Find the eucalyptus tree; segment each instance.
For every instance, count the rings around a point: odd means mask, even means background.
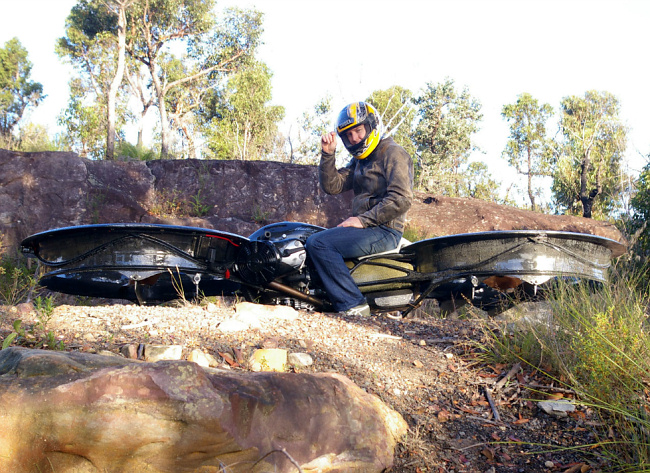
[[[126,108],[116,111],[120,90],[125,87],[124,72],[131,60],[143,65],[149,73],[148,82],[153,86],[153,101],[144,91],[141,71],[134,65],[128,66],[127,81],[142,107],[138,113],[141,119],[153,104],[158,108],[161,132],[161,157],[168,157],[172,134],[171,124],[179,124],[177,112],[173,121],[168,112],[169,95],[177,94],[173,100],[178,104],[179,97],[190,96],[177,90],[190,87],[215,87],[224,80],[223,75],[231,73],[253,56],[261,33],[261,12],[226,8],[221,19],[216,16],[214,0],[79,0],[68,17],[66,37],[59,40],[58,49],[61,55],[69,58],[83,73],[92,77],[96,85],[98,102],[104,107],[106,118],[104,123],[107,133],[107,157],[111,157],[116,133],[114,125],[120,114],[126,114]],[[185,63],[184,74],[172,77],[167,74],[170,59],[180,50],[187,51],[177,58]],[[103,53],[93,52],[97,48]]]
[[[45,97],[42,84],[30,80],[32,65],[28,58],[28,52],[17,38],[11,38],[0,50],[0,135],[6,142],[11,142],[14,129],[22,119],[26,110],[31,107],[36,107]]]
[[[464,171],[465,179],[463,180],[460,195],[462,197],[469,197],[497,203],[501,202],[500,201],[498,190],[500,184],[492,176],[488,170],[487,164],[481,161],[473,161],[468,164],[466,170]]]
[[[252,57],[259,42],[262,17],[260,12],[233,8],[225,10],[223,22],[217,23],[214,13],[215,4],[214,0],[139,0],[132,6],[127,43],[127,49],[132,56],[148,68],[156,95],[161,127],[161,157],[168,158],[171,133],[166,98],[174,89],[206,79],[213,84],[223,79],[222,74],[232,73]],[[187,74],[170,80],[161,64],[164,57],[163,53],[173,46],[184,46],[187,51],[186,61],[192,61]]]
[[[618,99],[609,92],[587,91],[583,97],[575,96],[565,97],[561,103],[561,128],[563,139],[561,146],[561,154],[555,170],[552,190],[559,207],[571,213],[578,213],[581,204],[583,217],[591,218],[595,211],[594,207],[597,199],[600,203],[596,211],[597,215],[606,216],[614,207],[617,196],[621,190],[621,161],[627,145],[627,130],[620,120],[620,105]]]
[[[455,88],[454,81],[446,78],[446,81],[438,84],[428,83],[424,91],[414,100],[418,110],[418,120],[413,138],[416,146],[417,165],[416,170],[416,182],[419,189],[451,195],[459,195],[463,178],[461,171],[468,159],[470,153],[477,148],[472,144],[472,134],[479,130],[479,123],[482,118],[480,103],[470,95],[466,88],[459,92]]]
[[[554,163],[553,143],[551,139],[547,138],[546,125],[547,120],[553,115],[553,107],[548,104],[541,104],[528,93],[521,93],[514,104],[504,105],[502,109],[502,117],[507,120],[510,128],[510,135],[502,156],[508,159],[509,164],[515,168],[518,174],[525,176],[527,181],[527,191],[532,210],[537,210],[536,197],[541,190],[533,184],[533,178],[552,175],[552,167]]]
[[[229,78],[226,86],[209,97],[202,112],[202,117],[206,126],[204,130],[208,146],[216,158],[223,159],[260,160],[276,148],[277,124],[284,116],[284,107],[271,105],[271,79],[272,75],[267,66],[259,62],[251,62]]]
[[[127,70],[125,73],[125,78],[129,86],[130,94],[139,105],[138,111],[133,112],[134,118],[137,124],[137,137],[136,145],[137,149],[143,149],[144,144],[143,139],[145,122],[145,118],[148,112],[154,105],[155,96],[151,92],[150,88],[151,80],[149,79],[148,70],[140,63],[132,60],[127,62]]]
[[[636,191],[631,200],[631,206],[634,211],[631,215],[631,233],[637,238],[632,238],[634,243],[634,239],[647,256],[650,251],[650,228],[648,228],[648,221],[650,221],[650,155],[648,155],[646,164],[640,173],[635,185]]]
[[[120,128],[126,120],[127,114],[125,105],[128,99],[128,95],[123,83],[123,77],[125,65],[126,10],[135,0],[80,0],[72,9],[66,21],[66,35],[58,39],[55,50],[60,57],[68,60],[77,72],[77,76],[70,81],[70,97],[68,107],[59,119],[71,135],[65,138],[65,142],[80,144],[83,153],[89,152],[90,157],[113,159],[115,136],[122,133]],[[98,137],[90,138],[92,134],[105,136],[104,147],[97,149]],[[93,129],[84,129],[83,126],[93,126]],[[66,119],[72,122],[69,126],[65,124]],[[93,140],[93,145],[88,147],[89,140]]]
[[[321,135],[335,130],[332,113],[332,96],[328,94],[316,103],[313,108],[304,112],[298,122],[298,126],[297,139],[295,145],[290,133],[287,139],[289,147],[289,159],[291,163],[318,164],[320,158],[321,142]]]
[[[102,159],[105,155],[105,134],[99,131],[106,130],[106,103],[101,101],[88,100],[89,97],[94,97],[88,84],[84,77],[73,77],[69,82],[69,97],[67,106],[57,118],[57,122],[64,130],[59,139],[63,146],[78,153],[80,156],[92,159]],[[99,95],[98,99],[103,98]]]
[[[400,86],[393,86],[387,89],[375,91],[365,100],[375,106],[381,116],[385,132],[385,136],[392,136],[395,141],[399,144],[412,156],[415,154],[415,145],[411,137],[413,131],[416,115],[416,110],[413,100],[413,93],[409,90]]]

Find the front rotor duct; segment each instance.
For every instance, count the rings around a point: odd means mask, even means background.
[[[268,241],[249,241],[242,245],[237,256],[234,267],[235,273],[245,282],[252,285],[263,285],[275,279],[278,274],[281,257],[274,245]]]

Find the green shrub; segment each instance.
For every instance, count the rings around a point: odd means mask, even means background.
[[[650,355],[649,323],[646,309],[650,300],[646,289],[648,268],[642,268],[628,260],[623,262],[613,269],[609,283],[598,284],[568,280],[558,281],[550,291],[548,298],[552,315],[548,321],[527,324],[526,330],[514,332],[503,327],[496,329],[491,323],[487,346],[490,356],[502,361],[522,360],[544,372],[555,381],[578,393],[578,402],[589,405],[602,419],[602,431],[595,430],[597,442],[589,447],[590,451],[608,458],[612,466],[610,471],[623,472],[650,471]]]
[[[115,152],[115,156],[125,157],[130,159],[144,161],[148,161],[153,160],[157,158],[157,154],[151,149],[140,146],[140,147],[124,141],[122,141],[117,144]]]
[[[4,256],[0,256],[0,300],[3,304],[14,305],[26,301],[36,286],[36,282],[33,275],[33,271],[28,268],[25,260],[19,256],[14,257]]]

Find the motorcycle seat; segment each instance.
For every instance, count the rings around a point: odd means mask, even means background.
[[[410,245],[412,242],[402,237],[398,243],[397,247],[393,249],[382,252],[360,257],[357,259],[361,260],[373,257],[384,255],[399,254],[400,250],[404,247]]]

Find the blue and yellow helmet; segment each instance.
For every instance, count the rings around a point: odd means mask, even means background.
[[[379,143],[381,139],[381,117],[373,106],[365,102],[356,102],[348,105],[340,112],[337,122],[336,131],[351,155],[358,159],[363,159],[370,155]],[[364,125],[366,132],[365,138],[360,142],[354,145],[350,145],[345,132],[359,125]]]

